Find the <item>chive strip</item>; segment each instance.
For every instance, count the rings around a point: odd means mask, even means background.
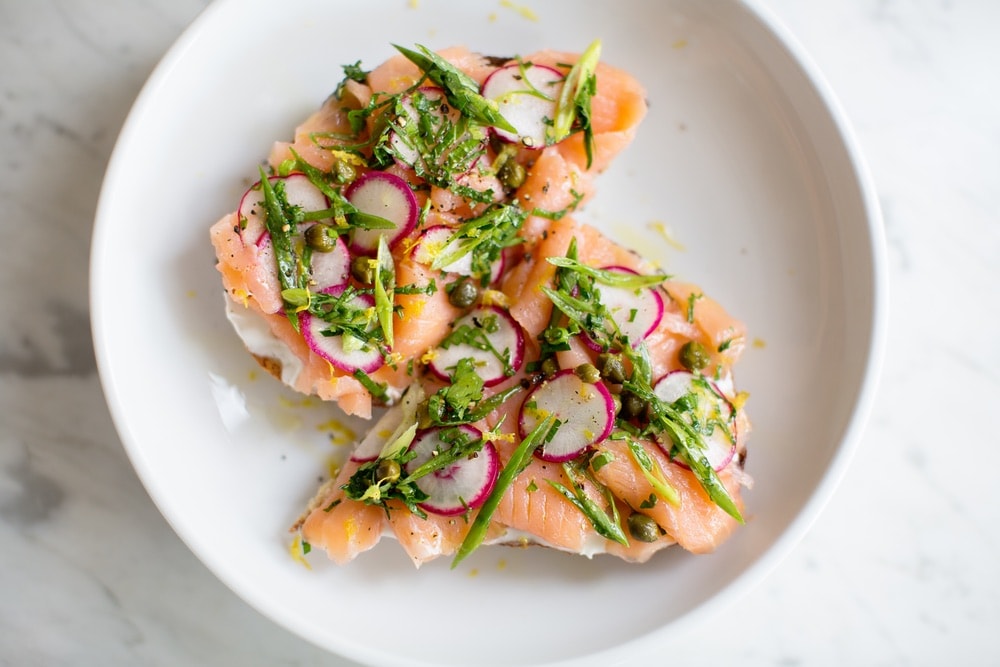
[[[265,225],[270,236],[276,260],[280,284],[283,293],[289,290],[297,290],[305,287],[299,279],[298,265],[292,245],[290,232],[295,223],[285,213],[283,206],[262,167],[259,167],[261,189],[264,196],[265,212]],[[299,332],[298,306],[284,302],[285,313],[295,331]]]
[[[701,437],[691,426],[684,421],[683,416],[660,399],[650,390],[627,381],[624,386],[628,390],[638,395],[655,406],[653,418],[662,430],[669,433],[673,442],[678,448],[685,461],[712,501],[741,524],[745,522],[737,506],[704,453],[705,446]]]
[[[398,482],[401,485],[410,484],[423,477],[436,471],[451,465],[461,459],[472,456],[481,450],[484,442],[482,438],[472,439],[464,432],[456,428],[451,432],[457,434],[455,440],[449,443],[450,446],[442,451],[438,451],[435,455]],[[446,431],[441,433],[442,439],[449,433]]]
[[[652,459],[639,442],[629,439],[627,444],[633,458],[638,465],[643,475],[653,488],[657,495],[674,506],[679,507],[682,501],[676,489],[664,480],[662,471],[656,461]]]
[[[516,129],[500,114],[496,103],[481,96],[479,83],[438,55],[418,43],[419,52],[396,45],[392,45],[409,60],[423,70],[427,77],[444,89],[448,101],[464,115],[483,125],[496,127],[509,132],[516,133]]]
[[[601,40],[595,40],[587,48],[570,70],[565,80],[557,102],[553,121],[548,133],[548,143],[553,144],[569,136],[578,115],[582,117],[580,123],[584,132],[584,141],[587,158],[587,169],[591,167],[593,148],[593,132],[590,121],[590,100],[596,92],[596,68],[601,54]]]
[[[384,235],[380,235],[376,258],[373,283],[376,314],[383,333],[386,346],[390,349],[394,346],[392,317],[393,313],[395,276],[393,260]]]
[[[612,498],[608,498],[611,509],[611,516],[604,510],[591,498],[587,495],[581,484],[577,481],[576,476],[572,468],[568,463],[564,463],[563,468],[572,485],[572,491],[560,483],[552,480],[546,480],[549,484],[565,497],[585,515],[599,535],[628,547],[629,543],[620,525],[620,518],[617,508]]]
[[[555,415],[548,415],[538,424],[518,446],[499,475],[493,489],[480,509],[470,529],[458,550],[451,564],[452,569],[479,547],[485,538],[491,520],[504,495],[517,476],[527,467],[535,450],[555,434]]]
[[[374,381],[369,375],[359,368],[351,375],[359,381],[366,390],[376,399],[383,402],[387,401],[388,397],[387,389],[387,385]]]
[[[559,310],[589,333],[595,333],[592,327],[587,323],[588,319],[597,316],[597,312],[593,307],[593,303],[579,299],[543,285],[541,290]]]
[[[657,285],[670,278],[666,274],[649,275],[636,274],[593,268],[569,257],[547,257],[549,263],[561,268],[565,268],[574,270],[594,278],[597,282],[605,285],[627,289],[638,289]]]
[[[331,216],[340,227],[350,226],[365,229],[394,229],[396,224],[382,217],[360,211],[352,204],[335,188],[328,182],[323,171],[313,166],[302,158],[294,149],[290,148],[291,153],[295,159],[296,165],[306,176],[313,185],[325,195],[332,205],[328,210],[305,214],[304,220],[319,219]],[[319,217],[314,217],[319,213],[324,213]]]

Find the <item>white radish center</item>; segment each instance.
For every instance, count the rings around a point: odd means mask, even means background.
[[[541,448],[541,458],[553,461],[564,461],[573,458],[587,447],[603,440],[609,433],[614,418],[613,399],[603,383],[590,384],[583,381],[572,370],[566,370],[544,382],[529,395],[522,406],[520,425],[522,437],[526,436],[542,419],[553,414],[560,424],[553,438]]]

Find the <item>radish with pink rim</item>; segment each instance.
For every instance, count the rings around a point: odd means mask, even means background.
[[[354,254],[373,255],[377,250],[379,237],[384,235],[390,248],[394,247],[416,227],[419,212],[417,200],[408,183],[400,177],[389,172],[370,171],[361,176],[345,189],[344,197],[361,212],[380,217],[394,224],[394,229],[354,229],[351,233],[350,249]]]
[[[585,383],[571,368],[559,372],[531,390],[525,397],[521,407],[518,422],[520,437],[524,438],[548,415],[553,414],[560,423],[555,435],[536,451],[537,456],[545,461],[560,462],[572,460],[587,448],[601,442],[610,435],[615,419],[615,409],[613,396],[603,382]]]
[[[478,374],[486,387],[495,386],[518,372],[524,364],[525,345],[524,334],[520,326],[507,311],[497,305],[474,310],[453,323],[453,332],[477,333],[475,342],[461,342],[447,347],[441,346],[435,349],[428,365],[429,369],[442,380],[449,380],[449,370],[455,367],[462,358],[471,358]]]
[[[429,497],[418,504],[425,511],[444,516],[455,516],[482,505],[493,488],[499,473],[500,464],[497,452],[493,444],[487,441],[475,455],[464,457],[415,480],[415,485]],[[404,466],[409,475],[440,452],[452,446],[441,437],[444,432],[451,429],[433,428],[418,433],[409,447],[416,456]],[[483,435],[479,429],[469,425],[456,427],[460,433],[473,441],[482,439]]]
[[[323,319],[307,312],[299,313],[303,337],[311,350],[337,368],[348,373],[353,373],[359,370],[365,373],[371,373],[384,365],[384,358],[379,346],[366,342],[358,341],[360,345],[346,344],[344,334],[328,335],[329,326]],[[374,298],[368,294],[357,294],[348,302],[348,306],[361,310],[366,310],[374,307]],[[336,296],[341,295],[346,287],[340,286],[329,289],[324,293]]]
[[[654,394],[661,400],[668,404],[672,404],[688,394],[695,393],[699,402],[708,399],[718,411],[725,428],[717,424],[712,428],[711,433],[703,436],[706,447],[704,453],[715,472],[724,469],[731,461],[736,453],[737,429],[735,417],[736,413],[732,404],[711,380],[684,370],[676,370],[665,375],[656,382],[653,388]],[[660,446],[669,456],[672,443],[659,441]],[[684,468],[690,468],[685,462],[673,457],[672,462]],[[691,422],[690,416],[685,411],[686,419]]]
[[[492,130],[503,140],[512,143],[519,143],[527,148],[540,149],[545,147],[547,134],[556,113],[557,100],[562,89],[564,76],[559,70],[548,66],[524,63],[514,63],[493,71],[483,84],[481,92],[484,97],[497,103],[500,114],[518,131],[514,133],[498,128]]]

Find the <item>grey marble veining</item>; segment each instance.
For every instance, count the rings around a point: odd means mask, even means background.
[[[1000,123],[1000,89],[995,85],[1000,4],[984,1],[771,0],[767,3],[805,45],[841,99],[872,170],[885,215],[891,277],[889,349],[875,409],[860,450],[843,483],[808,536],[766,581],[689,638],[690,651],[670,657],[676,664],[760,666],[998,664],[1000,655],[994,632],[1000,621],[1000,508],[990,473],[1000,467],[1000,448],[990,407],[1000,396]],[[0,303],[0,557],[0,665],[342,665],[346,662],[316,649],[264,619],[217,581],[172,532],[137,481],[112,425],[96,375],[88,318],[87,270],[92,221],[104,168],[127,110],[160,55],[206,4],[202,0],[87,1],[51,0],[20,3],[0,0]]]

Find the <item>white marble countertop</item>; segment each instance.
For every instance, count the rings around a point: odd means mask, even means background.
[[[1000,663],[1000,574],[1000,506],[988,471],[1000,469],[1000,440],[988,406],[1000,397],[1000,94],[997,84],[999,4],[986,0],[820,0],[766,0],[812,55],[842,101],[871,168],[885,216],[891,284],[889,345],[875,410],[850,472],[811,531],[774,573],[710,624],[692,632],[689,653],[671,656],[675,665],[916,665]],[[169,529],[132,471],[104,404],[90,343],[87,303],[88,245],[99,187],[115,137],[139,88],[163,52],[204,6],[204,0],[1,0],[0,7],[0,202],[0,435],[0,665],[347,665],[262,618],[214,578]]]

